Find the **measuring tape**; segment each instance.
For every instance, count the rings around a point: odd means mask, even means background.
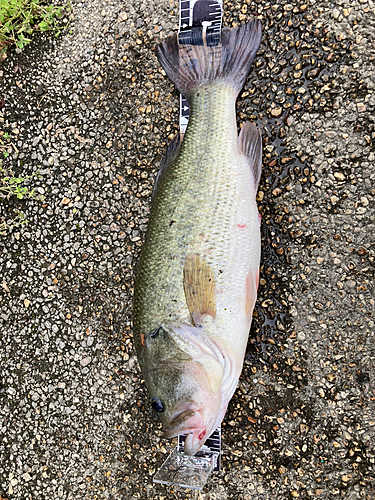
[[[222,0],[180,0],[179,31],[179,43],[189,45],[203,45],[205,43],[209,46],[214,46],[220,43],[220,38],[222,23]],[[221,427],[218,427],[206,441],[201,451],[197,455],[205,455],[206,450],[214,453],[216,458],[214,471],[220,471],[221,439]],[[186,130],[189,118],[190,110],[189,104],[186,98],[180,93],[180,135],[184,134]],[[178,450],[183,453],[184,443],[186,436],[180,435],[178,438]]]
[[[220,41],[220,37],[222,22],[222,0],[180,0],[179,31],[178,39],[180,44],[186,44],[203,45],[205,41],[208,46],[216,46]],[[180,132],[182,136],[185,133],[189,118],[190,110],[189,104],[186,98],[180,95]]]

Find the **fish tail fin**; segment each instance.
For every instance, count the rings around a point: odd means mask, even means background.
[[[188,98],[201,86],[209,84],[214,81],[230,84],[234,87],[238,94],[243,86],[259,46],[261,38],[261,24],[259,20],[254,19],[246,24],[230,29],[225,27],[221,33],[221,41],[215,46],[194,44],[194,39],[190,45],[180,44],[176,35],[159,44],[156,48],[156,54],[161,65],[169,78],[180,92]]]
[[[238,149],[239,153],[247,157],[251,171],[252,171],[254,180],[255,191],[257,191],[260,180],[262,168],[262,138],[261,131],[256,126],[256,125],[250,122],[245,122],[242,127],[238,139]]]

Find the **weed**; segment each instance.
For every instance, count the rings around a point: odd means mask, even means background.
[[[11,146],[15,147],[12,143],[8,143],[9,136],[7,133],[3,133],[0,137],[0,202],[7,202],[13,197],[19,200],[26,198],[37,199],[42,201],[44,198],[42,195],[36,194],[34,189],[29,189],[24,183],[36,177],[41,178],[43,177],[38,172],[32,175],[23,177],[16,177],[11,173],[3,169],[3,159],[10,155],[9,150]],[[0,235],[4,235],[6,231],[12,228],[17,227],[28,222],[22,212],[15,207],[10,217],[7,217],[0,215]]]
[[[62,6],[48,5],[48,2],[41,0],[0,0],[0,60],[6,57],[6,51],[11,45],[15,45],[19,50],[23,49],[25,45],[31,42],[30,36],[36,31],[54,31],[57,37],[60,33],[61,29],[58,19],[66,6]]]

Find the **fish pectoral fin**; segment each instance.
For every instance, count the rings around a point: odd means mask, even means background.
[[[152,194],[152,199],[154,199],[160,186],[162,179],[168,170],[169,167],[172,163],[179,153],[181,145],[182,139],[179,132],[172,140],[168,146],[166,154],[161,163],[161,166],[156,178]]]
[[[259,269],[255,276],[252,270],[250,270],[247,275],[246,280],[245,300],[246,316],[251,319],[254,308],[256,301],[257,295],[257,291],[259,279]]]
[[[187,306],[189,310],[194,324],[198,326],[202,324],[202,319],[204,315],[209,315],[214,319],[216,316],[216,280],[212,268],[207,262],[205,258],[198,255],[187,255],[183,271],[183,282]]]
[[[255,191],[257,191],[261,175],[262,165],[262,144],[261,131],[257,128],[255,124],[249,122],[245,122],[242,127],[238,139],[238,149],[239,153],[247,157],[254,180]]]

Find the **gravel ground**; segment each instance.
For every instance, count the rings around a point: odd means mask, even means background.
[[[259,295],[243,373],[223,424],[223,466],[201,493],[154,485],[151,480],[173,445],[161,437],[160,425],[152,412],[134,353],[130,321],[133,271],[148,221],[151,188],[167,143],[176,133],[178,122],[178,96],[158,65],[153,50],[156,43],[178,29],[178,5],[173,1],[153,0],[123,3],[112,0],[73,1],[65,35],[56,40],[40,36],[21,54],[10,53],[0,70],[0,103],[0,130],[10,133],[14,148],[5,165],[16,174],[41,172],[43,178],[32,181],[42,199],[20,202],[29,223],[0,238],[0,326],[0,496],[9,500],[181,498],[256,500],[306,498],[375,499],[375,338],[374,334],[375,58],[375,2],[354,0],[267,3],[262,1],[225,2],[225,24],[230,25],[260,16],[265,33],[258,58],[238,103],[239,122],[250,118],[264,128],[264,169],[258,199],[262,216],[263,255]]]

